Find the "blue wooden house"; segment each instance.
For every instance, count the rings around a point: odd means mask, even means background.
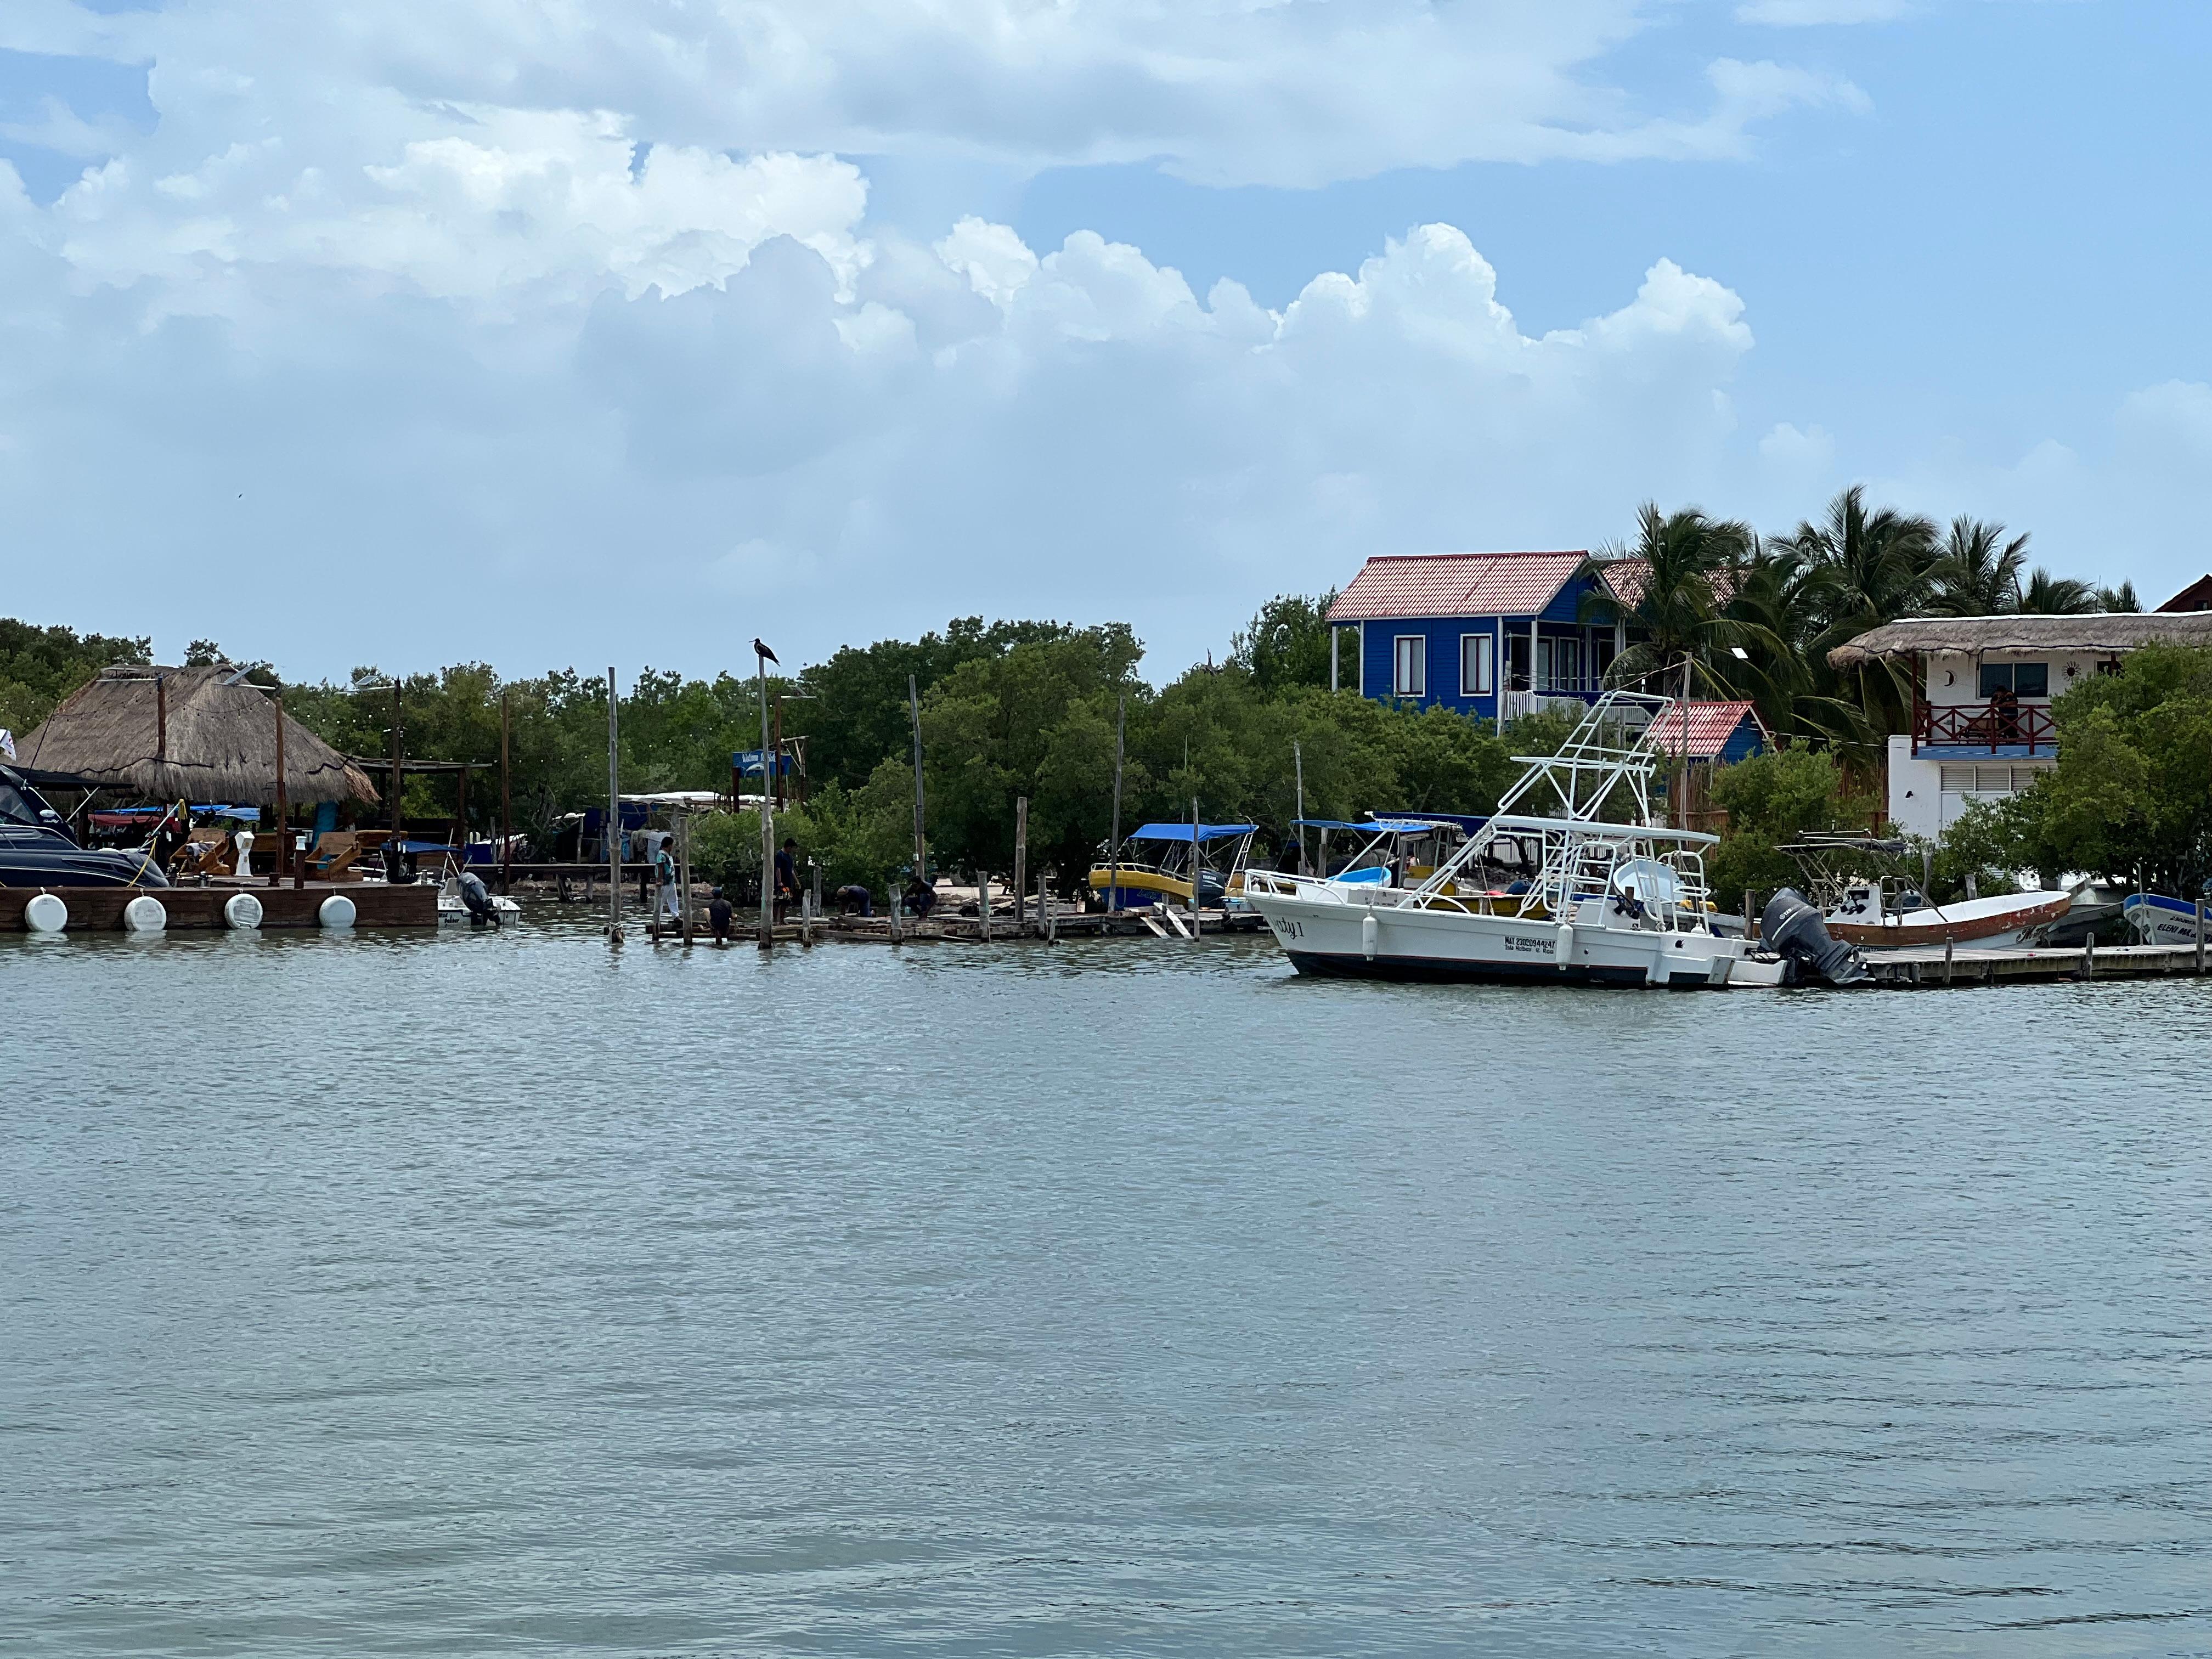
[[[1369,560],[1330,608],[1333,689],[1344,684],[1343,636],[1356,633],[1356,688],[1368,698],[1444,707],[1482,719],[1512,718],[1532,711],[1549,698],[1593,702],[1603,688],[1605,672],[1628,641],[1618,613],[1640,593],[1644,568],[1640,560],[1595,560],[1585,550],[1378,556]]]

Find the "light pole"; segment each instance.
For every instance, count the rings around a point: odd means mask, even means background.
[[[752,644],[756,652],[762,723],[763,786],[760,804],[763,860],[762,874],[761,908],[758,947],[771,951],[774,945],[774,910],[775,852],[772,799],[769,769],[777,757],[771,755],[769,712],[765,670],[768,664],[778,661],[773,652],[757,636]]]

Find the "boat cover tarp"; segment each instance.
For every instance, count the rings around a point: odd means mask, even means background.
[[[1192,825],[1186,823],[1148,823],[1133,831],[1127,838],[1131,841],[1188,842],[1192,841]],[[1201,824],[1198,826],[1198,841],[1203,842],[1253,834],[1258,826],[1249,824],[1216,825]]]

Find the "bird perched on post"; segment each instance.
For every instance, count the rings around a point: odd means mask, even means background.
[[[757,656],[769,663],[780,664],[777,656],[757,636],[752,644]]]

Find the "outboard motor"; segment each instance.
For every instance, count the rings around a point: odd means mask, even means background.
[[[1866,969],[1856,946],[1834,940],[1827,933],[1820,913],[1796,890],[1784,887],[1771,896],[1761,915],[1760,938],[1765,948],[1787,959],[1798,969],[1817,972],[1833,985],[1847,985],[1865,978]]]
[[[459,878],[459,897],[469,913],[472,927],[481,927],[488,924],[497,925],[497,912],[486,886],[481,878],[471,872],[464,872]]]

